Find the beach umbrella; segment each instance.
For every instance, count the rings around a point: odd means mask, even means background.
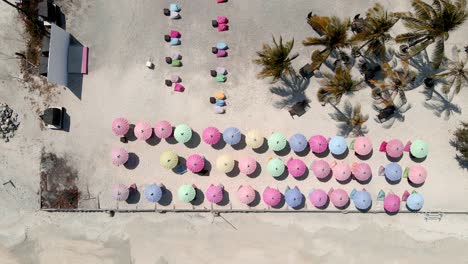
[[[408,174],[408,178],[412,183],[416,184],[420,184],[424,183],[427,177],[427,172],[425,168],[423,166],[419,165],[415,165],[411,167]]]
[[[346,163],[342,162],[338,162],[333,168],[333,175],[337,181],[341,182],[345,181],[349,179],[351,175],[351,170],[350,166]]]
[[[117,118],[113,120],[112,125],[112,129],[113,133],[117,136],[125,136],[127,133],[129,129],[129,124],[127,119],[123,118]]]
[[[194,200],[196,195],[196,191],[194,187],[191,185],[183,185],[179,187],[178,192],[178,196],[181,201],[186,202],[190,202]]]
[[[187,125],[185,124],[181,124],[177,126],[176,127],[174,131],[174,136],[176,140],[180,143],[186,143],[191,139],[192,135],[192,129]]]
[[[333,203],[335,207],[340,208],[342,208],[347,205],[349,201],[349,197],[347,192],[342,189],[336,189],[334,190],[332,189],[330,194],[329,194],[331,202]]]
[[[316,136],[312,136],[309,140],[309,145],[312,152],[320,154],[326,151],[328,147],[328,142],[326,138],[324,136],[320,135],[314,135]]]
[[[301,152],[305,150],[306,148],[308,143],[306,137],[302,134],[296,133],[298,134],[294,134],[289,140],[289,143],[292,150],[296,152]]]
[[[223,197],[223,187],[222,185],[218,185],[216,186],[212,184],[211,184],[206,191],[205,194],[206,197],[209,202],[216,204],[222,201]]]
[[[365,163],[361,162],[363,163],[353,163],[351,170],[352,170],[352,173],[357,180],[363,182],[364,182],[370,179],[372,175],[372,171],[370,166],[368,165],[370,164]]]
[[[251,157],[244,157],[239,160],[239,164],[238,164],[240,172],[241,172],[247,175],[254,173],[257,167],[257,163],[255,159]]]
[[[425,141],[421,140],[415,140],[415,141],[411,143],[410,151],[411,155],[417,158],[423,158],[427,156],[429,150],[429,146],[428,145]]]
[[[173,129],[171,124],[167,121],[164,120],[162,121],[157,122],[154,128],[154,132],[156,136],[162,139],[168,138],[172,135]]]
[[[235,145],[239,143],[241,141],[242,135],[240,130],[234,127],[230,127],[226,129],[225,129],[223,133],[223,138],[226,143],[230,145]]]
[[[201,155],[195,154],[193,154],[189,156],[186,161],[186,165],[187,169],[195,173],[202,171],[205,165],[205,161],[204,159]]]
[[[395,213],[399,211],[400,207],[400,199],[397,195],[393,194],[390,194],[386,196],[384,200],[384,208],[387,212],[391,213]]]
[[[297,186],[292,189],[290,189],[288,188],[285,193],[285,200],[288,205],[293,208],[295,208],[299,206],[302,202],[303,199],[302,194]]]
[[[203,140],[206,144],[213,145],[217,144],[220,140],[221,138],[221,134],[219,130],[215,127],[208,127],[203,130],[202,135]]]
[[[148,122],[140,122],[135,125],[134,131],[134,135],[135,135],[137,139],[142,140],[147,140],[151,137],[153,130]]]
[[[329,198],[327,194],[324,190],[320,189],[315,189],[310,193],[309,198],[309,199],[314,206],[318,208],[323,208],[327,203]]]
[[[150,202],[156,203],[157,202],[161,199],[162,195],[162,188],[159,186],[155,184],[151,184],[144,189],[144,194],[146,199]]]
[[[384,172],[387,179],[393,182],[398,181],[401,179],[402,174],[402,170],[401,166],[397,163],[391,162],[393,163],[389,163],[385,168]]]
[[[220,171],[224,173],[228,173],[232,171],[235,165],[235,161],[234,160],[230,155],[224,154],[220,156],[219,156],[216,161],[216,168]]]
[[[328,146],[330,150],[331,153],[335,155],[341,155],[345,153],[347,149],[347,144],[345,139],[341,136],[333,136],[329,142]]]
[[[282,160],[278,158],[274,158],[270,160],[267,165],[267,170],[271,176],[275,177],[279,177],[280,176],[284,173],[285,167],[285,166]]]
[[[123,148],[114,148],[112,151],[112,160],[113,164],[118,166],[121,165],[125,164],[128,160],[129,156],[128,151]]]
[[[254,189],[249,185],[243,186],[241,185],[238,190],[237,192],[237,196],[240,202],[245,203],[243,204],[248,204],[252,203],[255,199],[256,194]]]
[[[400,140],[396,139],[391,139],[386,145],[385,150],[388,156],[392,157],[393,158],[398,158],[402,156],[404,150],[404,146],[402,142]]]
[[[286,137],[282,134],[278,132],[274,132],[268,139],[268,147],[274,151],[279,151],[283,150],[286,146],[287,142]]]
[[[129,188],[122,184],[117,184],[113,186],[112,191],[112,195],[115,200],[120,201],[124,201],[128,199],[129,195]]]
[[[271,187],[266,187],[266,189],[264,191],[262,196],[265,203],[270,206],[274,206],[278,205],[281,201],[281,194],[278,189],[270,188]]]
[[[370,193],[364,190],[360,190],[362,191],[357,191],[352,199],[354,203],[356,208],[359,210],[367,210],[371,207],[372,203],[372,199]]]
[[[306,171],[306,167],[305,163],[301,160],[299,159],[295,159],[291,158],[287,163],[287,166],[289,174],[294,177],[300,177],[304,175]]]
[[[354,141],[354,145],[353,147],[356,154],[363,156],[370,154],[372,150],[372,145],[371,140],[367,137],[359,136],[361,137],[357,137]]]
[[[263,144],[265,139],[261,132],[258,130],[252,130],[247,133],[245,138],[246,142],[247,145],[253,149],[255,149],[260,148]]]
[[[311,167],[314,174],[318,179],[323,179],[327,178],[330,174],[331,170],[331,168],[328,162],[324,160],[314,160],[312,163]]]
[[[412,193],[414,194],[409,195],[407,199],[406,204],[407,208],[412,211],[418,211],[422,208],[424,204],[424,200],[423,196],[417,193]]]
[[[177,154],[171,151],[166,151],[162,153],[160,157],[160,165],[167,169],[172,169],[176,167],[178,163],[178,158]]]

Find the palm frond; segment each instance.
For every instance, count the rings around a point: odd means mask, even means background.
[[[439,37],[436,41],[435,49],[434,49],[432,57],[432,63],[434,68],[437,69],[438,69],[442,61],[445,56],[444,49],[444,38],[440,37]]]
[[[426,20],[430,20],[434,17],[436,16],[436,12],[433,7],[421,0],[413,0],[411,4],[416,13],[417,16],[422,19]]]

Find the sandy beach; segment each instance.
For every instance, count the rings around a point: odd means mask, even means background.
[[[52,96],[44,96],[29,90],[17,79],[20,67],[5,55],[0,62],[0,101],[5,102],[19,114],[21,125],[14,138],[0,147],[1,182],[13,181],[15,186],[3,185],[0,194],[0,255],[6,263],[207,263],[218,261],[226,263],[338,263],[344,261],[348,263],[438,263],[442,260],[467,264],[468,227],[466,214],[444,215],[441,220],[425,220],[424,214],[371,214],[383,210],[383,203],[375,201],[369,214],[309,213],[224,214],[214,219],[210,213],[164,214],[155,213],[117,214],[113,219],[105,214],[78,214],[48,213],[39,210],[39,175],[41,150],[52,152],[67,159],[78,174],[77,183],[83,195],[79,207],[85,209],[153,209],[155,205],[142,198],[137,204],[117,203],[111,197],[112,184],[136,184],[141,192],[150,183],[163,183],[174,196],[167,205],[158,204],[158,209],[203,209],[212,206],[205,199],[195,206],[177,200],[177,187],[183,184],[194,184],[203,191],[211,184],[223,184],[230,198],[226,205],[214,205],[215,209],[250,209],[236,200],[235,193],[240,184],[250,184],[261,193],[266,186],[277,187],[282,193],[287,186],[298,186],[305,195],[313,188],[341,188],[347,190],[366,188],[374,199],[380,190],[398,195],[415,189],[425,197],[423,212],[467,212],[468,173],[455,160],[455,150],[449,143],[455,127],[466,118],[467,90],[463,89],[451,102],[462,110],[446,120],[424,107],[425,97],[422,86],[406,93],[411,107],[404,115],[404,121],[395,120],[390,129],[376,122],[369,88],[344,98],[362,104],[363,112],[370,115],[367,127],[374,146],[374,153],[369,160],[374,176],[369,184],[363,185],[353,181],[344,185],[334,181],[320,182],[311,173],[302,181],[291,177],[278,181],[266,173],[267,158],[277,156],[269,149],[260,154],[247,147],[235,149],[228,145],[217,150],[199,140],[204,127],[215,126],[222,130],[233,125],[244,133],[258,128],[267,137],[278,130],[288,137],[300,132],[309,137],[317,133],[332,136],[338,132],[337,123],[328,116],[335,111],[330,105],[322,107],[315,97],[319,84],[315,77],[290,89],[283,82],[273,83],[255,78],[259,68],[251,62],[263,43],[270,43],[272,35],[295,40],[293,51],[300,55],[292,64],[297,70],[309,61],[313,48],[302,46],[302,40],[315,34],[305,20],[307,12],[344,17],[363,13],[377,1],[333,1],[319,2],[301,1],[231,1],[219,5],[212,1],[178,1],[182,8],[180,20],[171,20],[161,12],[171,1],[56,1],[67,16],[67,30],[90,49],[89,74],[84,76],[82,84],[70,88],[56,87]],[[404,180],[393,186],[377,175],[378,166],[390,163],[378,149],[380,141],[397,138],[403,141],[423,139],[429,142],[429,156],[422,164],[430,174],[424,186],[413,188]],[[261,167],[252,178],[242,174],[229,177],[212,169],[208,177],[189,173],[178,175],[161,167],[158,158],[165,150],[174,150],[181,158],[197,153],[206,157],[213,168],[218,155],[229,154],[236,159],[246,156],[253,156]],[[123,145],[112,133],[111,121],[120,116],[127,117],[132,124],[145,120],[152,125],[161,120],[167,120],[174,125],[186,123],[197,133],[188,145],[156,140],[149,143],[136,140]],[[6,5],[0,5],[1,37],[6,55],[23,49],[22,31],[16,12]],[[49,105],[65,106],[70,117],[68,132],[42,129],[37,113]],[[132,168],[112,166],[110,152],[113,147],[125,147],[138,158]],[[215,115],[207,98],[222,90],[227,96],[226,115]],[[292,119],[287,110],[296,100],[310,98],[310,108],[303,117]],[[451,34],[446,43],[448,51],[454,44],[460,48],[466,45],[467,24]],[[172,74],[179,74],[186,89],[182,94],[172,91],[163,81]],[[219,15],[227,16],[231,22],[229,31],[218,33],[209,23]],[[210,50],[219,40],[229,44],[229,57],[217,59]],[[219,66],[228,68],[227,83],[216,83],[208,72]],[[182,33],[181,46],[171,47],[162,39],[172,29]],[[176,51],[182,54],[183,67],[171,68],[163,59]],[[381,1],[391,11],[410,10],[409,1]],[[302,157],[291,151],[281,154],[280,158],[299,157],[308,165],[318,157],[310,153]],[[415,164],[406,153],[398,164],[407,168]],[[144,64],[149,56],[155,63],[155,70],[148,70]],[[392,30],[392,36],[404,31],[400,21]],[[342,161],[350,163],[358,160],[352,152]],[[286,96],[270,93],[272,86]],[[267,209],[261,201],[254,209]],[[307,202],[303,210],[316,210]],[[285,205],[279,211],[294,211]],[[324,159],[331,162],[335,159],[329,154]],[[353,204],[346,210],[355,211]],[[336,210],[331,206],[324,211]]]

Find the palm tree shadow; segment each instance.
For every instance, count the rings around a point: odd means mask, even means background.
[[[396,121],[404,122],[405,118],[405,113],[412,107],[410,103],[405,103],[407,104],[395,105],[396,110],[394,114],[387,120],[382,123],[382,126],[386,129],[388,129],[392,127]],[[375,105],[372,105],[372,108],[378,112],[383,109]],[[380,122],[378,118],[374,118],[374,119],[377,123],[381,123]]]
[[[429,77],[435,74],[437,74],[443,71],[443,68],[435,69],[433,66],[428,55],[426,50],[424,50],[424,51],[413,57],[409,59],[409,64],[419,72],[416,76],[415,80],[409,85],[407,90],[409,91],[414,89],[424,84],[424,80]]]
[[[293,105],[298,102],[305,100],[310,101],[305,94],[305,91],[308,87],[310,83],[309,79],[298,76],[289,76],[287,77],[281,77],[281,86],[276,86],[270,87],[270,92],[283,98],[277,101],[273,104],[275,108],[281,109],[285,107],[289,107]]]
[[[353,115],[353,108],[349,101],[345,101],[343,111],[338,108],[334,105],[331,105],[335,108],[335,113],[329,113],[329,116],[334,120],[338,122],[337,126],[338,130],[338,135],[346,137],[352,134],[356,136],[363,136],[369,132],[367,126],[363,125],[358,127],[353,126],[346,121],[351,119]]]
[[[468,169],[468,159],[467,159],[461,155],[456,154],[455,157],[455,158],[458,163],[460,168],[464,169]],[[449,142],[452,147],[457,148],[457,146],[459,146],[456,141],[452,139],[450,142]]]
[[[459,105],[452,103],[453,96],[444,95],[440,93],[434,89],[426,89],[422,92],[427,96],[431,98],[429,102],[427,101],[423,103],[424,107],[428,109],[433,111],[434,115],[440,118],[443,114],[445,120],[448,120],[452,115],[457,114],[461,114],[462,111]],[[435,93],[436,95],[435,97],[431,96]]]

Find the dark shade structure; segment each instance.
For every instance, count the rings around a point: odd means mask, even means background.
[[[65,109],[63,108],[47,108],[40,117],[43,121],[46,126],[50,128],[62,129],[62,123]]]

